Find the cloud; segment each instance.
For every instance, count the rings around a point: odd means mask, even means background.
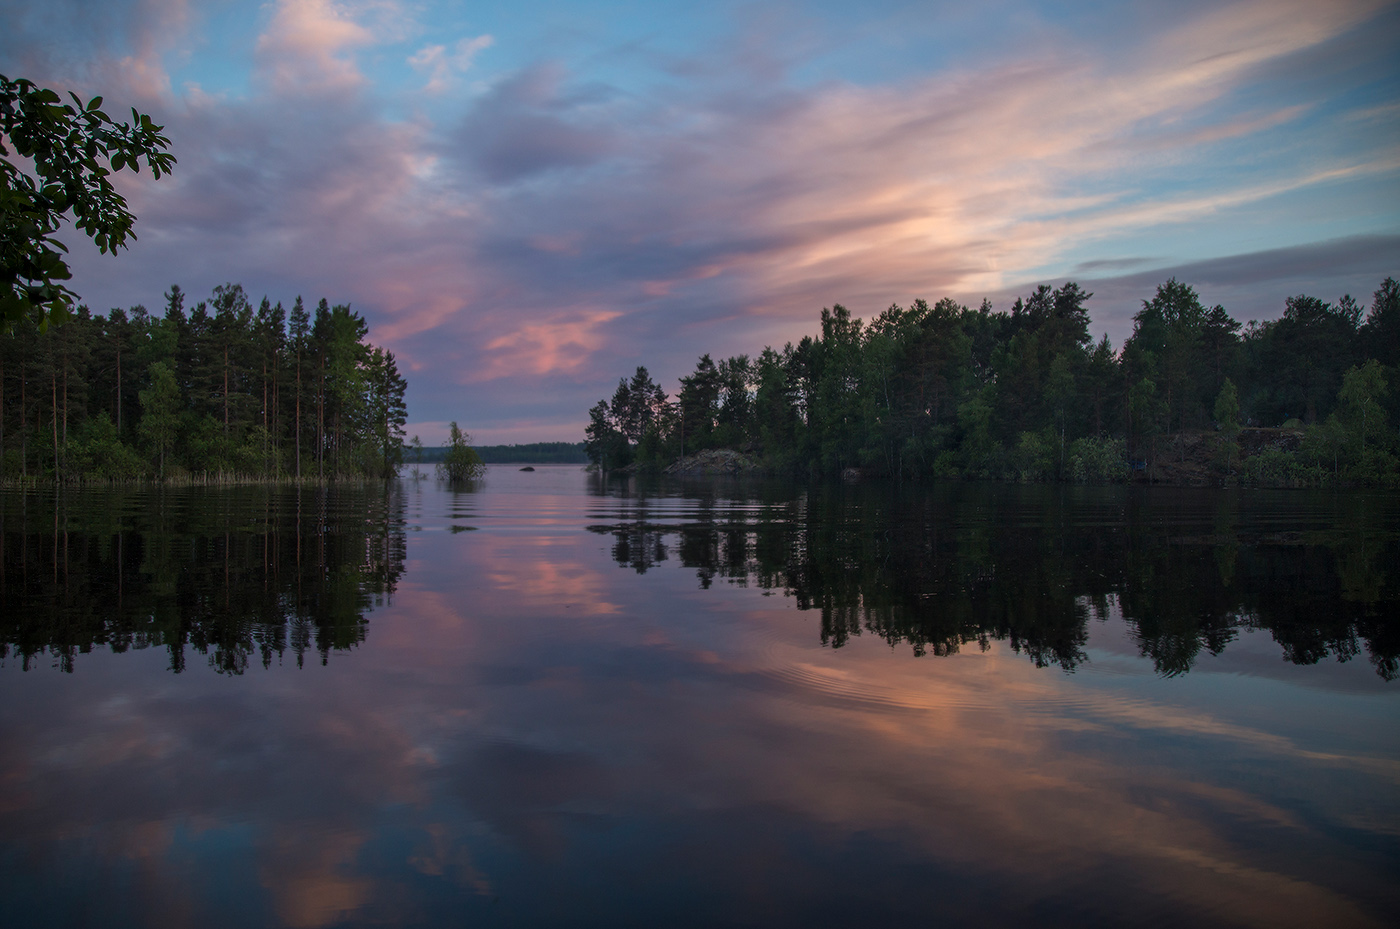
[[[336,0],[276,0],[270,22],[257,41],[256,56],[265,79],[278,91],[304,93],[310,91],[356,88],[364,84],[364,78],[355,64],[346,54],[349,50],[374,44],[376,39],[374,32],[356,20],[351,10]]]
[[[886,81],[798,80],[802,58],[763,23],[738,22],[736,37],[691,50],[688,67],[639,52],[624,69],[568,56],[484,74],[468,89],[458,79],[488,46],[519,62],[519,38],[500,31],[434,44],[418,39],[398,6],[279,0],[256,41],[257,78],[249,95],[187,94],[161,107],[180,162],[175,176],[156,184],[122,178],[138,220],[136,248],[115,261],[74,251],[78,287],[96,307],[155,301],[173,279],[195,294],[229,279],[288,302],[297,294],[353,303],[410,373],[410,405],[417,421],[464,420],[484,442],[538,422],[542,438],[577,438],[590,403],[640,362],[671,387],[701,353],[736,354],[811,332],[819,308],[841,301],[863,316],[918,296],[1001,297],[1044,277],[1191,266],[1205,249],[1292,246],[1396,228],[1394,133],[1381,101],[1363,96],[1339,106],[1356,49],[1337,42],[1376,23],[1376,4],[1233,4],[1187,12],[1166,28],[1022,42]],[[1339,61],[1327,87],[1278,89],[1274,74],[1302,55]],[[1108,327],[1151,291],[1125,296],[1137,275],[1102,282],[1093,306]],[[409,64],[401,91],[389,88],[372,59]],[[1384,257],[1370,248],[1355,285],[1373,287]],[[152,48],[169,48],[170,36],[145,27]],[[1274,268],[1299,288],[1313,286],[1280,264]],[[130,50],[106,49],[114,63]]]
[[[0,4],[0,60],[8,77],[22,76],[48,86],[70,89],[85,97],[101,94],[110,99],[120,96],[147,107],[152,101],[168,101],[172,92],[165,59],[189,40],[189,30],[198,18],[189,0],[138,0],[94,4],[79,0],[54,0],[41,4]]]
[[[1372,293],[1386,276],[1400,276],[1400,235],[1357,236],[1170,265],[1119,276],[1083,279],[1079,283],[1094,294],[1091,304],[1095,331],[1108,334],[1119,347],[1132,331],[1132,317],[1163,281],[1173,278],[1194,286],[1206,306],[1221,304],[1239,321],[1275,319],[1282,315],[1286,298],[1304,292],[1330,302],[1349,292],[1364,306],[1370,306]]]
[[[618,317],[617,311],[594,310],[562,316],[553,316],[538,322],[528,323],[488,342],[485,347],[492,364],[482,372],[469,374],[468,381],[494,380],[503,377],[573,371],[581,366],[603,341],[598,332],[600,325]]]
[[[1125,269],[1153,263],[1155,259],[1147,257],[1133,257],[1117,259],[1101,259],[1083,262],[1076,266],[1072,273],[1079,274]]]
[[[470,69],[476,56],[495,43],[492,35],[482,35],[472,38],[462,38],[450,50],[444,45],[430,45],[422,47],[408,59],[408,63],[417,70],[427,72],[429,79],[423,90],[431,94],[440,94],[451,88],[455,76]]]
[[[1326,276],[1361,280],[1371,269],[1400,261],[1400,235],[1369,235],[1351,237],[1193,262],[1135,275],[1129,278],[1139,283],[1163,274],[1215,286],[1239,287],[1307,281]],[[1320,294],[1330,298],[1341,294]]]
[[[450,139],[449,151],[493,184],[509,184],[553,169],[584,167],[602,160],[612,149],[613,131],[600,124],[593,99],[571,97],[561,86],[566,76],[562,69],[554,65],[533,66],[498,83],[480,100]]]

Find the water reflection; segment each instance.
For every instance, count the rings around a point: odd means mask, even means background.
[[[405,544],[404,500],[396,485],[368,487],[79,490],[48,490],[0,495],[0,658],[17,657],[26,670],[45,652],[64,671],[73,671],[77,656],[101,645],[115,652],[156,647],[168,649],[171,671],[184,671],[189,649],[207,658],[209,665],[221,673],[242,674],[253,660],[266,667],[290,653],[300,667],[311,652],[324,664],[332,651],[352,649],[366,638],[366,612],[392,595],[404,570]]]
[[[663,486],[635,484],[621,488],[595,485],[595,494],[625,494],[636,504],[627,521],[590,526],[590,531],[611,537],[614,561],[641,574],[674,557],[707,589],[717,580],[784,593],[801,609],[821,612],[820,641],[837,649],[862,632],[911,646],[915,655],[950,655],[973,643],[985,651],[992,640],[1002,640],[1040,667],[1057,666],[1071,672],[1085,660],[1090,620],[1121,614],[1143,654],[1165,676],[1187,673],[1201,654],[1219,655],[1243,629],[1268,630],[1294,665],[1314,664],[1331,657],[1344,662],[1364,652],[1384,680],[1400,676],[1400,596],[1394,570],[1400,559],[1392,502],[1376,498],[1334,497],[1321,502],[1322,520],[1303,518],[1304,530],[1277,531],[1270,521],[1282,515],[1292,525],[1315,499],[1278,497],[1245,502],[1238,495],[1174,490],[1154,495],[1127,490],[963,485],[928,487],[820,487],[798,491],[778,485],[726,488],[752,505],[734,506],[715,499],[716,485],[693,485],[686,494],[701,502],[678,519],[654,511]]]
[[[1262,572],[1311,568],[1263,558],[1275,549],[1337,558],[1346,547],[1391,572],[1393,513],[1372,502],[1352,514],[1299,495],[1223,506],[1220,497],[1101,495],[1057,502],[1033,488],[957,488],[867,500],[871,488],[610,487],[591,496],[580,473],[491,474],[480,491],[456,492],[427,481],[325,504],[326,543],[376,585],[374,565],[390,564],[392,601],[372,614],[372,635],[324,668],[251,674],[165,673],[161,650],[80,657],[76,675],[0,673],[0,890],[6,926],[508,925],[691,926],[1161,925],[1384,926],[1400,906],[1400,768],[1395,733],[1397,691],[1362,663],[1286,666],[1268,636],[1236,625],[1220,662],[1198,654],[1192,674],[1166,678],[1138,655],[1141,620],[1118,622],[1131,577],[1211,564],[1228,596],[1253,604]],[[262,508],[285,514],[269,546],[296,544],[292,504],[246,505],[230,497],[219,518],[172,517],[182,564],[196,560],[194,540],[242,536],[258,554]],[[949,634],[921,612],[928,595],[1002,610],[997,620],[949,627],[987,644],[937,661],[910,657],[911,632],[932,652]],[[1333,569],[1359,602],[1390,603],[1393,579]],[[102,498],[126,533],[151,523],[152,500]],[[1039,669],[1024,657],[1038,644],[1050,665],[1065,639],[1080,661],[1075,675]],[[1099,578],[1074,560],[1098,547],[1133,559]],[[822,647],[816,618],[829,605],[828,643],[845,629],[842,648]],[[404,544],[408,555],[375,556],[375,537]],[[1011,556],[1024,551],[1054,555],[1034,572]],[[54,548],[53,513],[47,530],[13,531]],[[252,556],[230,560],[230,575],[263,569]],[[864,520],[866,506],[881,507],[891,535]],[[1264,653],[1271,670],[1238,672]],[[1164,539],[1165,554],[1128,537]],[[1080,613],[1027,614],[1082,603]],[[1095,594],[1113,616],[1094,621]],[[222,556],[204,574],[222,584]]]

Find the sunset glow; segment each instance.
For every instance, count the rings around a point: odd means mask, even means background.
[[[172,282],[198,300],[228,280],[289,306],[297,296],[350,304],[369,321],[373,341],[395,351],[410,382],[408,432],[433,445],[453,419],[481,442],[581,439],[589,405],[642,363],[670,393],[699,356],[749,353],[814,331],[820,308],[841,302],[862,318],[921,297],[1005,306],[1040,282],[1077,281],[1090,292],[1094,329],[1120,344],[1153,286],[1174,275],[1242,321],[1280,316],[1287,295],[1368,296],[1400,256],[1400,76],[1395,57],[1400,11],[1383,2],[1240,2],[1161,5],[929,4],[711,4],[675,16],[645,3],[409,3],[402,0],[284,0],[258,5],[195,0],[6,2],[0,3],[0,72],[106,99],[113,114],[135,105],[166,126],[179,167],[169,179],[123,176],[140,240],[116,259],[75,247],[73,287],[95,311],[142,304],[155,310]]]

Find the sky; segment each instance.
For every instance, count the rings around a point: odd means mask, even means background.
[[[1200,2],[813,2],[666,4],[631,2],[372,0],[0,0],[0,73],[104,98],[113,116],[134,106],[165,126],[179,164],[170,178],[120,174],[139,239],[115,258],[70,235],[73,287],[96,312],[141,304],[158,311],[172,283],[197,300],[225,282],[240,282],[255,299],[347,302],[370,323],[370,341],[393,350],[408,381],[409,433],[438,445],[455,419],[481,444],[581,439],[589,407],[641,364],[671,393],[700,356],[751,355],[816,332],[821,309],[839,302],[863,319],[923,297],[1005,308],[1039,284],[1075,280],[1092,293],[1093,330],[1121,345],[1143,300],[1173,276],[1241,320],[1277,318],[1290,294],[1369,300],[1383,278],[1400,274],[1400,4],[1364,0]]]

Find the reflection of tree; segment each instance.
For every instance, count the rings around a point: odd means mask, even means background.
[[[1123,616],[1133,624],[1134,636],[1143,655],[1152,659],[1158,672],[1171,676],[1187,672],[1203,649],[1215,656],[1235,637],[1240,620],[1237,592],[1221,578],[1232,574],[1239,561],[1238,550],[1224,573],[1216,556],[1217,545],[1209,539],[1179,542],[1134,525],[1129,531],[1129,541],[1119,563],[1118,600]]]
[[[0,656],[18,655],[26,669],[42,651],[54,655],[57,666],[71,672],[76,656],[103,644],[115,652],[159,646],[169,649],[172,671],[185,670],[187,648],[202,654],[221,673],[241,674],[255,657],[266,667],[290,650],[299,666],[313,649],[325,664],[331,651],[351,649],[366,637],[366,612],[392,594],[403,571],[406,548],[402,498],[390,485],[372,487],[295,489],[261,487],[179,492],[157,490],[83,491],[5,496],[0,511]]]
[[[642,523],[617,527],[613,534],[615,539],[611,555],[619,565],[632,567],[638,574],[642,574],[668,557],[660,530]]]
[[[800,609],[821,611],[821,642],[837,648],[864,632],[911,646],[916,654],[948,655],[973,642],[984,650],[993,639],[1005,641],[1036,664],[1072,670],[1085,659],[1089,616],[1105,617],[1115,601],[1142,653],[1166,676],[1187,672],[1201,653],[1220,654],[1243,628],[1268,629],[1293,663],[1309,664],[1330,657],[1345,661],[1365,649],[1383,678],[1396,679],[1400,632],[1387,618],[1400,600],[1389,566],[1398,562],[1394,532],[1368,529],[1357,513],[1339,511],[1336,527],[1302,537],[1263,533],[1247,523],[1227,497],[1198,535],[1182,535],[1184,520],[1167,518],[1147,498],[1119,495],[1107,507],[1095,491],[964,486],[929,488],[832,487],[799,494],[754,491],[760,506],[725,507],[710,499],[679,526],[635,522],[592,529],[614,537],[614,559],[642,573],[674,553],[707,589],[717,578],[784,592]]]

